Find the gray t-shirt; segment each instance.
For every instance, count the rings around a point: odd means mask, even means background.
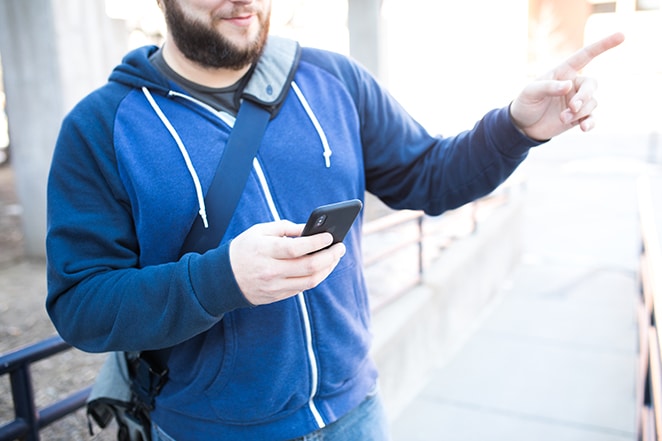
[[[236,116],[238,109],[238,103],[235,103],[235,97],[236,93],[243,82],[243,78],[231,86],[220,88],[207,87],[193,82],[183,77],[176,72],[168,65],[163,56],[162,49],[160,48],[149,58],[152,65],[171,81],[177,84],[194,97],[217,110],[224,111]]]

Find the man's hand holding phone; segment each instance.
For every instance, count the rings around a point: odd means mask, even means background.
[[[250,303],[257,305],[273,303],[295,295],[302,291],[314,288],[329,276],[347,250],[342,241],[361,208],[359,200],[350,202],[320,207],[311,213],[307,226],[286,221],[279,221],[254,225],[235,238],[230,245],[230,260],[237,283]]]

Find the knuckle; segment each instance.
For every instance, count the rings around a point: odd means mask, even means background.
[[[264,269],[260,277],[261,280],[265,286],[265,291],[269,291],[269,288],[272,284],[274,280],[276,280],[280,273],[273,267],[269,266]]]
[[[320,267],[319,260],[317,255],[313,255],[310,259],[305,259],[303,263],[303,268],[305,273],[308,274],[313,274],[319,271]]]
[[[299,256],[299,253],[296,246],[295,242],[289,239],[283,238],[281,251],[284,257],[288,259],[293,259]]]
[[[303,290],[308,290],[313,289],[318,286],[321,281],[318,277],[314,276],[309,276],[304,279],[303,284]]]

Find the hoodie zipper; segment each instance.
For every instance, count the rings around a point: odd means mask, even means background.
[[[308,403],[309,408],[317,424],[320,429],[326,425],[314,402],[314,398],[318,391],[318,379],[319,377],[317,361],[313,346],[310,316],[305,300],[303,292],[299,292],[296,296],[302,316],[304,324],[306,345],[306,351],[308,356],[311,372],[311,388]],[[259,180],[272,215],[275,220],[281,220],[280,216],[277,210],[265,175],[259,162],[256,157],[253,162],[253,166]]]
[[[310,314],[304,298],[304,292],[299,292],[296,297],[303,319],[306,343],[306,350],[311,371],[311,388],[308,401],[308,407],[320,429],[326,426],[325,422],[315,404],[314,399],[318,391],[319,376],[317,359],[313,346]],[[148,89],[143,87],[143,92],[152,107],[175,140],[186,163],[195,185],[200,208],[200,215],[203,219],[204,224],[207,225],[205,204],[199,179],[184,145],[176,131],[153,98]],[[331,150],[323,130],[302,93],[293,81],[292,86],[300,102],[314,126],[323,145],[323,155],[326,167],[330,169]],[[257,175],[268,206],[274,220],[277,221],[281,219],[275,204],[270,188],[262,167],[258,159],[253,158],[253,168]],[[220,112],[208,105],[188,95],[173,91],[169,91],[168,96],[181,98],[199,105],[218,117],[230,127],[234,126],[236,118],[227,112]]]

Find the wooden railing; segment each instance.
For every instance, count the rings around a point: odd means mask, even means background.
[[[401,210],[365,223],[363,229],[364,246],[365,250],[363,264],[368,280],[372,313],[376,312],[395,301],[421,282],[425,271],[426,264],[437,257],[455,242],[475,233],[481,221],[490,217],[495,209],[507,203],[511,198],[511,192],[522,187],[522,181],[514,184],[503,186],[496,192],[437,217],[428,217],[421,211]],[[378,281],[371,274],[374,269],[381,274]]]
[[[662,441],[662,363],[660,346],[662,327],[662,255],[660,238],[657,227],[659,219],[656,219],[652,187],[649,178],[643,176],[638,183],[638,198],[642,244],[640,264],[640,287],[641,295],[637,311],[639,330],[639,356],[638,360],[636,421],[637,427],[637,439],[641,441],[655,440]]]

